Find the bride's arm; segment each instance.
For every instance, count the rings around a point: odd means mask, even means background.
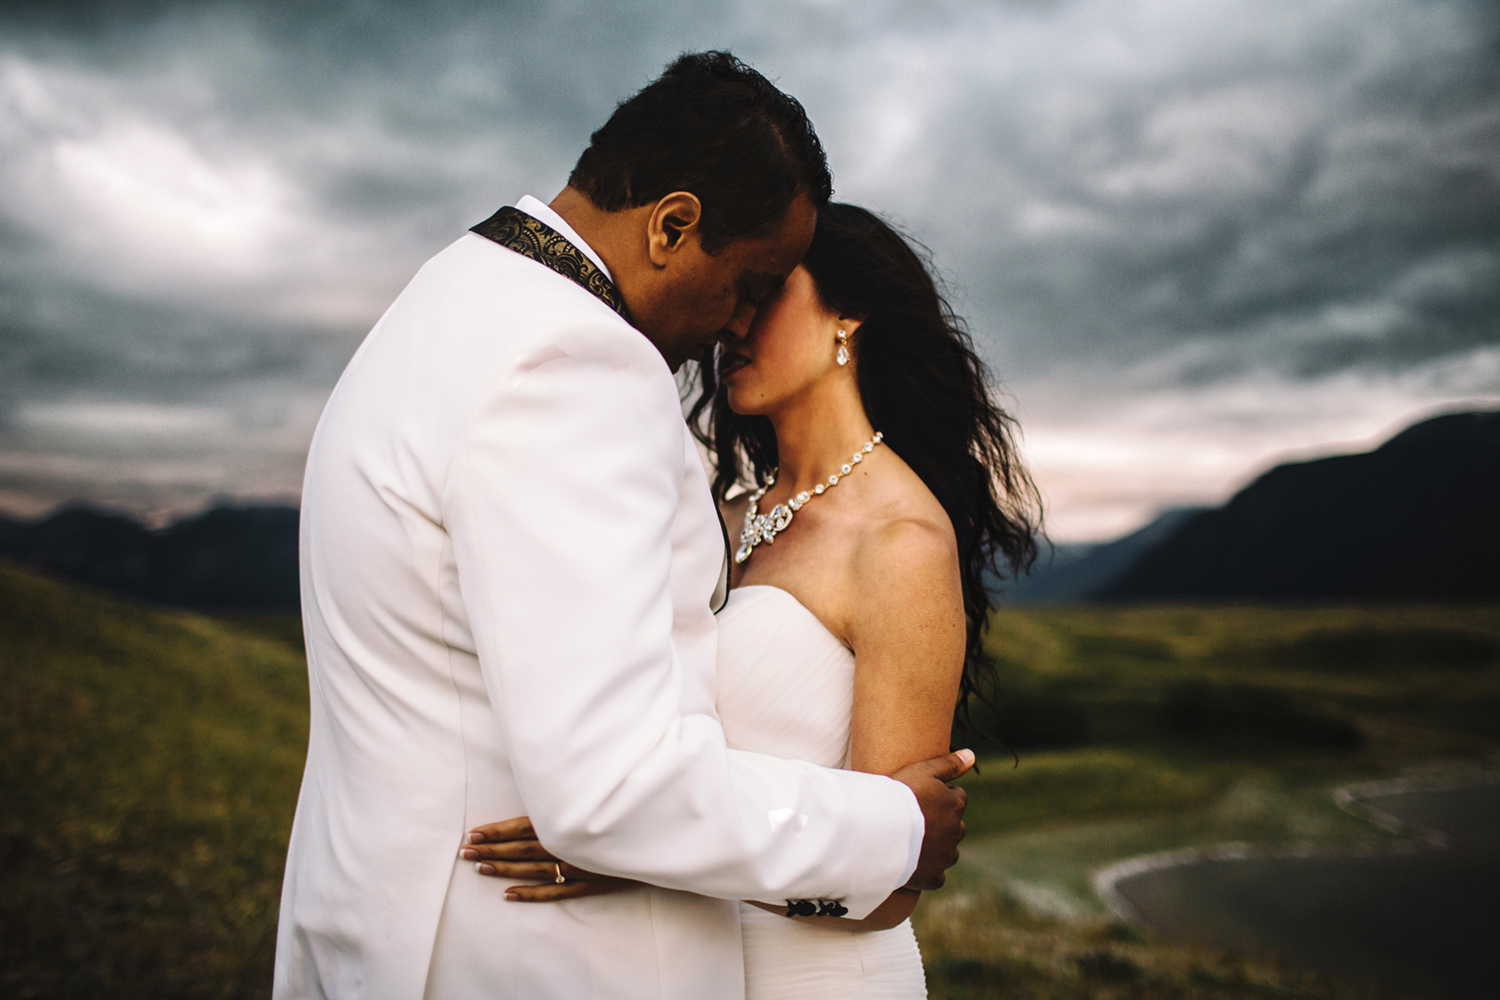
[[[850,596],[845,637],[856,656],[850,766],[859,771],[888,775],[915,761],[947,751],[967,643],[958,553],[950,526],[922,520],[902,520],[882,525],[856,548],[843,592]],[[878,930],[896,926],[911,915],[921,894],[915,890],[899,889],[862,921],[828,917],[794,917],[805,922],[858,930]],[[785,914],[786,904],[755,903],[765,909]]]
[[[849,596],[843,633],[856,658],[851,743],[851,769],[889,776],[904,767],[947,752],[966,645],[962,592],[956,546],[949,525],[917,520],[886,523],[857,546],[839,591]],[[566,883],[507,887],[508,898],[529,902],[551,901],[630,889],[639,883],[590,874],[565,864],[554,870],[557,859],[538,843],[525,817],[476,828],[461,854],[478,865],[481,874],[508,879],[552,879],[554,871],[566,877]],[[796,920],[853,931],[889,929],[909,917],[920,897],[920,892],[900,887],[863,919],[796,916]],[[753,905],[784,916],[787,903],[751,901]],[[743,500],[727,512],[743,518]]]

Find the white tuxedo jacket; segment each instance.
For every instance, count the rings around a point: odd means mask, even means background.
[[[311,444],[302,503],[301,571],[312,707],[309,754],[286,865],[276,959],[275,997],[292,998],[736,998],[744,990],[735,899],[841,898],[860,917],[911,875],[922,817],[908,788],[889,779],[728,750],[715,711],[716,625],[709,606],[724,556],[720,524],[665,361],[640,332],[574,282],[482,237],[468,233],[427,263],[367,337],[334,390]],[[545,846],[578,866],[663,886],[554,904],[507,903],[504,880],[482,877],[457,854],[471,826],[529,813]]]

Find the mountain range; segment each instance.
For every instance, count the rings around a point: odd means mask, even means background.
[[[1034,575],[1012,585],[1002,599],[1018,603],[1062,602],[1231,601],[1304,602],[1363,601],[1476,601],[1500,599],[1500,410],[1441,415],[1412,425],[1373,451],[1280,465],[1263,474],[1219,508],[1170,510],[1143,529],[1108,544],[1064,547]]]
[[[997,588],[1006,603],[1254,601],[1304,603],[1376,601],[1483,601],[1500,599],[1500,410],[1446,414],[1414,424],[1371,452],[1283,464],[1260,476],[1222,507],[1170,509],[1140,530],[1106,544],[1054,546],[1033,575]],[[51,573],[155,603],[218,611],[295,610],[298,606],[298,510],[287,506],[220,506],[154,531],[125,515],[75,504],[33,523],[0,518],[0,554]]]
[[[1099,543],[1056,543],[1044,547],[1036,568],[1029,575],[997,585],[995,589],[1004,603],[1070,603],[1084,600],[1114,581],[1144,553],[1169,537],[1186,521],[1205,509],[1198,507],[1170,508],[1143,527],[1118,539]]]
[[[1220,508],[1196,514],[1090,596],[1105,600],[1149,601],[1183,599],[1296,601],[1468,601],[1500,598],[1500,411],[1447,414],[1412,425],[1372,452],[1281,465],[1262,475]]]
[[[296,611],[299,606],[298,545],[298,509],[286,506],[222,506],[176,522],[161,530],[150,530],[132,518],[83,505],[70,505],[39,521],[27,523],[0,518],[0,554],[41,570],[149,602],[213,611]]]

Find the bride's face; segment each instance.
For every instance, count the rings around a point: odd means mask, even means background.
[[[771,414],[786,403],[809,394],[828,378],[852,377],[852,365],[844,369],[836,363],[839,317],[820,302],[812,276],[800,265],[788,277],[783,287],[760,301],[748,333],[742,340],[725,342],[719,356],[719,377],[726,387],[730,408],[742,415]]]

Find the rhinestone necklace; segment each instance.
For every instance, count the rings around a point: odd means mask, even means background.
[[[768,481],[752,493],[740,537],[741,544],[734,557],[736,564],[742,564],[748,559],[756,546],[762,543],[771,544],[776,535],[785,530],[792,521],[794,513],[815,496],[838,484],[841,478],[848,475],[883,439],[883,434],[877,431],[871,440],[866,443],[824,483],[819,483],[810,490],[801,492],[783,504],[778,504],[767,514],[758,514],[758,502],[775,482],[778,469],[773,471]]]

